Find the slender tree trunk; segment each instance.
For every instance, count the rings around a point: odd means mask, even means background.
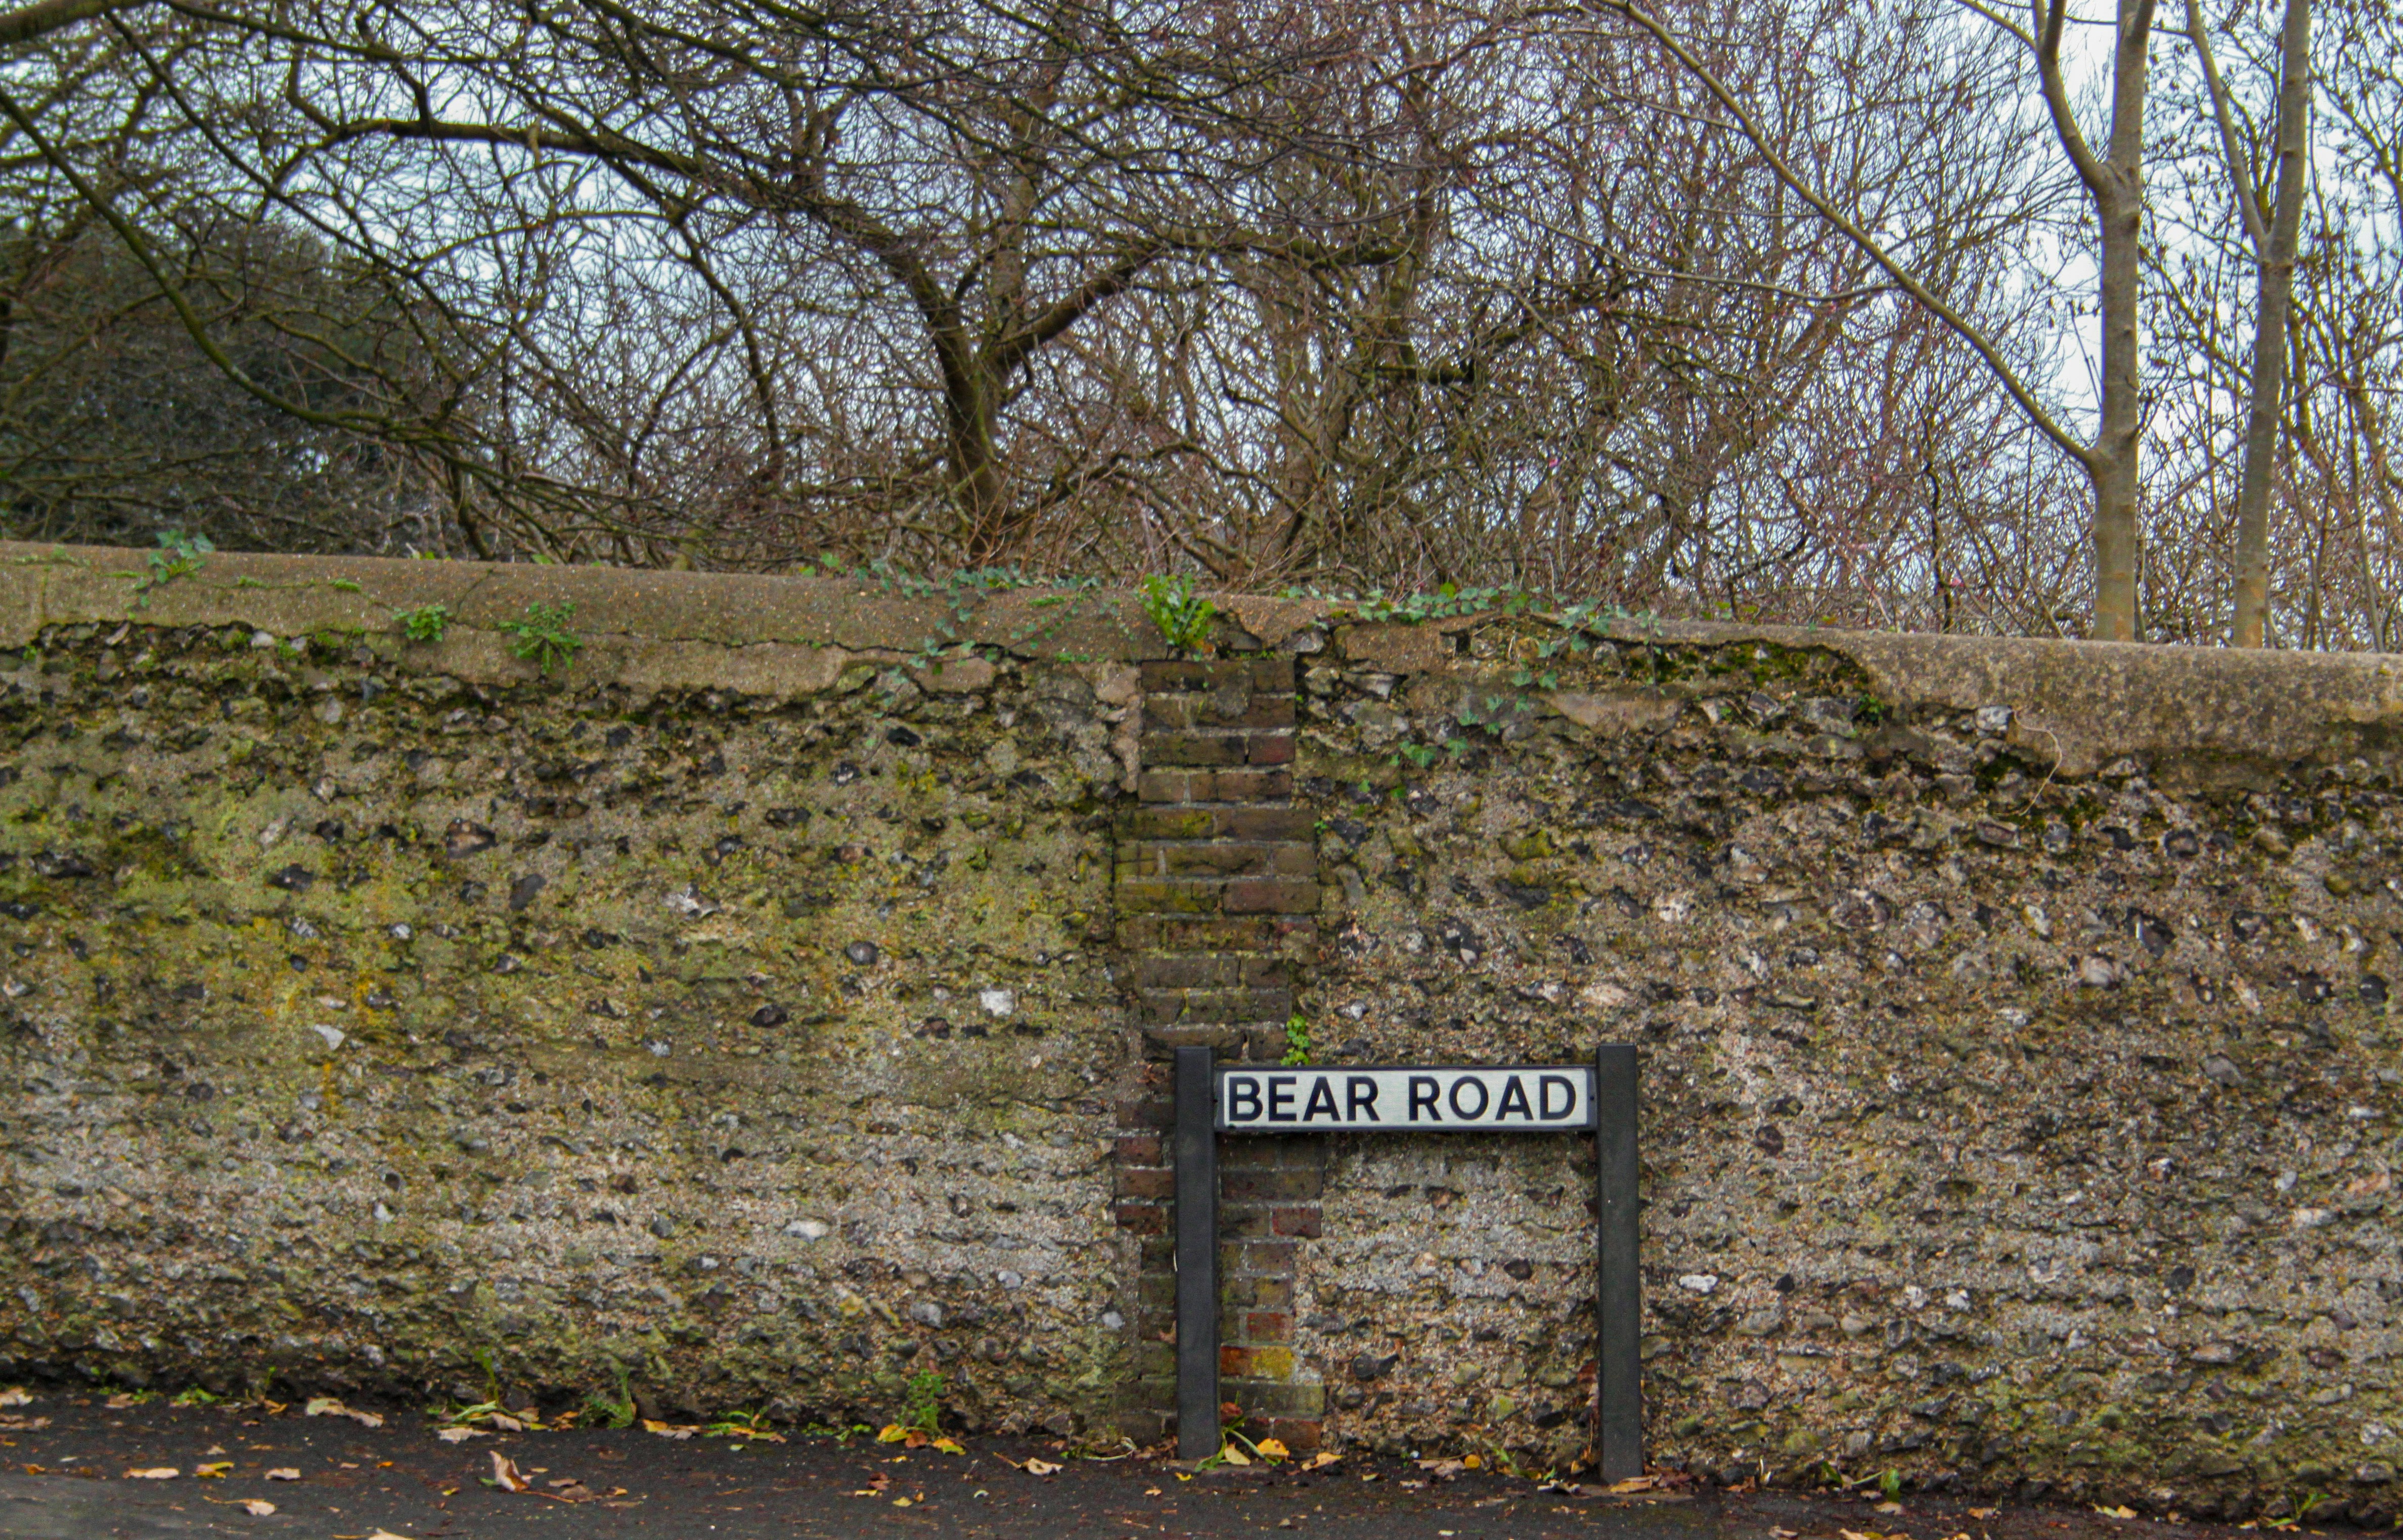
[[[2110,133],[2104,162],[2088,178],[2097,215],[2101,252],[2102,393],[2099,431],[2087,467],[2096,494],[2092,528],[2096,562],[2093,638],[2117,641],[2138,640],[2137,581],[2140,478],[2141,373],[2138,303],[2144,197],[2143,149],[2153,0],[2119,0]]]
[[[2269,502],[2286,384],[2292,277],[2298,253],[2307,165],[2311,92],[2309,0],[2286,0],[2281,47],[2281,77],[2277,122],[2278,175],[2275,206],[2257,271],[2257,323],[2251,372],[2249,410],[2237,511],[2238,562],[2232,642],[2236,646],[2257,647],[2266,645],[2268,614]]]

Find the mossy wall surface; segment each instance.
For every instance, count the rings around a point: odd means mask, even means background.
[[[2282,742],[2223,718],[2179,744],[2170,686],[2147,723],[2115,686],[2027,714],[2010,691],[1930,699],[1870,648],[1757,642],[1604,645],[1594,657],[1523,662],[1543,644],[1523,627],[1464,630],[1467,653],[1411,673],[1328,663],[1306,673],[1299,774],[1318,812],[1331,942],[1305,1006],[1334,1054],[1365,1061],[1576,1061],[1596,1038],[1642,1044],[1646,1387],[1650,1453],[1734,1479],[1870,1476],[2235,1514],[2319,1498],[2316,1514],[2387,1515],[2398,1443],[2396,1143],[2397,770],[2377,706],[2392,660],[2356,660],[2354,708],[2287,715]],[[1304,1256],[1298,1307],[1339,1428],[1389,1446],[1465,1440],[1564,1450],[1590,1396],[1590,1156],[1547,1140],[1338,1140],[1328,1167],[1324,1242]],[[2207,716],[2213,680],[2201,677],[2188,709]]]
[[[935,1368],[976,1424],[1106,1431],[1132,1361],[1134,1242],[1111,1224],[1113,1112],[1159,1052],[1115,977],[1112,817],[1135,780],[1133,663],[1162,649],[1127,600],[446,564],[227,558],[145,591],[139,554],[0,548],[0,1358],[9,1371],[446,1393],[480,1384],[475,1355],[548,1394],[629,1381],[662,1408],[890,1412],[909,1374]],[[1733,1478],[1874,1474],[2238,1514],[2321,1500],[2386,1515],[2398,1455],[2396,1121],[2398,660],[1623,625],[1591,650],[1544,658],[1563,633],[1525,619],[1358,626],[1329,605],[1231,597],[1224,645],[1299,655],[1299,792],[1319,819],[1320,950],[1299,983],[1313,1053],[1325,1062],[1575,1061],[1601,1039],[1643,1045],[1647,1408],[1652,1455]],[[1555,1457],[1575,1449],[1590,1381],[1590,1150],[1573,1140],[1336,1140],[1319,1235],[1298,1249],[1296,1378],[1323,1388],[1328,1441]],[[577,604],[585,653],[549,679],[512,657],[496,627],[533,601]],[[461,617],[438,645],[404,643],[393,611],[440,601]],[[924,644],[965,638],[983,655],[926,668]]]
[[[689,679],[631,687],[580,666],[548,680],[473,635],[419,648],[389,634],[292,626],[288,594],[196,588],[111,622],[42,624],[0,671],[0,1050],[7,1058],[0,1353],[14,1372],[88,1372],[138,1384],[264,1382],[481,1394],[480,1353],[510,1385],[611,1392],[621,1370],[646,1403],[687,1412],[769,1403],[816,1416],[893,1411],[908,1374],[939,1372],[954,1414],[979,1425],[1080,1425],[1116,1387],[1118,1240],[1107,1223],[1104,1077],[1112,1069],[1105,819],[1094,798],[1124,775],[1096,689],[1131,670],[1006,660],[928,670],[829,649],[738,692]],[[260,623],[160,625],[171,602],[251,608]]]

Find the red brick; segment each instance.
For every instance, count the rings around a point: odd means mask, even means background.
[[[1215,809],[1160,806],[1131,808],[1120,815],[1118,832],[1122,839],[1207,839],[1224,832],[1219,824],[1225,814]]]
[[[1248,688],[1257,674],[1244,660],[1212,662],[1154,659],[1139,664],[1141,684],[1146,692],[1206,690],[1228,686]]]
[[[1115,1172],[1116,1195],[1122,1199],[1144,1200],[1168,1200],[1174,1196],[1174,1174],[1172,1169],[1119,1166]],[[1282,1228],[1278,1233],[1296,1234],[1303,1232]],[[1306,1233],[1315,1235],[1315,1228]]]
[[[1295,878],[1246,878],[1226,883],[1221,902],[1224,911],[1230,914],[1273,912],[1297,914],[1314,913],[1320,905],[1320,889],[1315,882]]]
[[[1288,1313],[1278,1311],[1251,1311],[1243,1316],[1243,1333],[1245,1340],[1257,1343],[1274,1343],[1290,1342],[1293,1338],[1293,1317]]]
[[[1114,1158],[1120,1165],[1132,1167],[1154,1167],[1162,1165],[1164,1160],[1163,1143],[1157,1135],[1147,1134],[1118,1135],[1114,1142]]]
[[[1204,771],[1146,770],[1138,776],[1138,798],[1145,803],[1184,803],[1217,800],[1214,774]]]
[[[1271,1229],[1273,1234],[1315,1240],[1321,1236],[1322,1212],[1317,1205],[1278,1207],[1271,1215]]]
[[[1253,737],[1249,742],[1248,760],[1252,765],[1290,765],[1295,757],[1294,738],[1285,734],[1260,734]]]
[[[1282,769],[1256,768],[1216,770],[1209,779],[1212,799],[1223,802],[1257,802],[1287,799],[1293,795],[1291,771]]]
[[[1119,1227],[1143,1235],[1166,1234],[1168,1209],[1155,1202],[1125,1201],[1115,1204],[1113,1216]]]
[[[1121,879],[1115,886],[1113,896],[1119,910],[1130,913],[1179,913],[1206,914],[1219,909],[1229,885],[1215,881],[1177,881],[1155,878]],[[1272,882],[1273,879],[1246,879],[1247,883]]]
[[[1214,767],[1241,765],[1246,762],[1247,739],[1239,735],[1178,732],[1146,733],[1141,742],[1141,755],[1146,765]]]
[[[1279,692],[1290,696],[1295,688],[1295,659],[1290,656],[1280,655],[1275,657],[1251,659],[1249,670],[1249,679],[1253,689],[1264,692]]]

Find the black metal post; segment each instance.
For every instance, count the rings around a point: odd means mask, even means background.
[[[1641,1282],[1639,1269],[1637,1051],[1633,1044],[1606,1044],[1596,1048],[1596,1084],[1598,1185],[1598,1287],[1596,1414],[1596,1451],[1604,1479],[1617,1481],[1644,1474],[1641,1386]]]
[[[1217,1181],[1212,1049],[1199,1047],[1176,1048],[1174,1150],[1175,1209],[1177,1439],[1179,1460],[1199,1461],[1217,1454],[1221,1442],[1218,1380]]]

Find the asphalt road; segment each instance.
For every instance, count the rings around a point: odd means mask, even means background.
[[[1618,1496],[1543,1489],[1530,1479],[1472,1470],[1441,1477],[1406,1463],[1349,1458],[1313,1471],[1285,1466],[1184,1474],[1157,1459],[1086,1460],[1047,1441],[969,1439],[961,1454],[811,1436],[782,1443],[606,1430],[517,1432],[444,1443],[424,1415],[386,1409],[381,1429],[293,1407],[118,1405],[96,1395],[37,1389],[32,1404],[0,1409],[0,1535],[11,1540],[145,1540],[216,1534],[340,1540],[484,1540],[549,1535],[576,1540],[880,1540],[883,1537],[1208,1537],[1288,1533],[1383,1540],[2198,1540],[2229,1533],[2213,1526],[2114,1519],[2085,1509],[1971,1508],[1971,1501],[1906,1500],[1896,1511],[1878,1511],[1873,1499],[1702,1491]],[[496,1452],[530,1490],[512,1492],[492,1484]],[[1058,1464],[1049,1475],[1030,1472],[1027,1462]]]

